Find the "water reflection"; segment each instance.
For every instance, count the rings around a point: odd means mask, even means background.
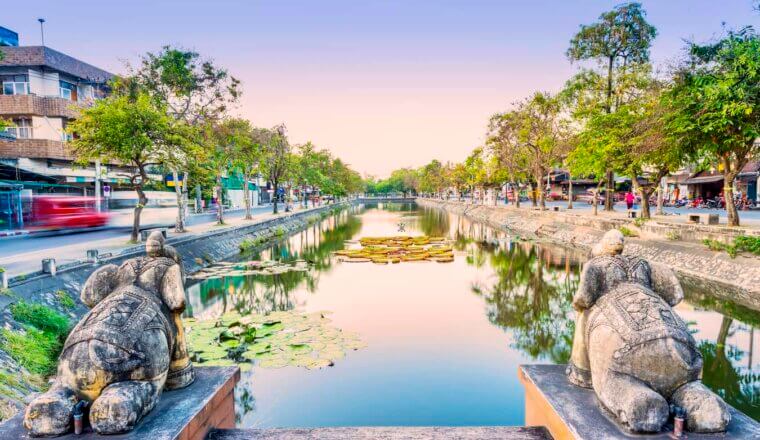
[[[472,291],[483,298],[486,303],[486,313],[490,322],[512,333],[512,346],[530,355],[533,359],[550,361],[554,363],[566,363],[570,356],[574,326],[574,314],[568,306],[579,283],[580,265],[568,253],[558,249],[541,248],[528,243],[508,243],[504,246],[496,246],[476,242],[468,248],[468,263],[477,265],[484,260],[495,273],[489,281],[473,284]]]
[[[332,252],[345,248],[345,243],[362,227],[357,208],[332,215],[322,221],[309,226],[302,231],[275,243],[263,250],[240,256],[235,258],[250,260],[274,260],[286,262],[302,259],[313,264],[313,270],[306,272],[293,271],[272,275],[258,275],[226,277],[206,280],[187,287],[190,305],[188,315],[203,319],[210,319],[231,310],[247,313],[266,314],[275,311],[284,311],[293,309],[296,304],[291,292],[301,288],[311,293],[316,291],[320,277],[332,270],[333,265]]]
[[[566,363],[569,358],[574,327],[571,299],[578,285],[585,254],[554,246],[540,246],[446,212],[398,204],[376,204],[333,215],[244,259],[308,260],[315,265],[310,273],[290,272],[274,276],[231,277],[204,281],[188,288],[191,313],[201,318],[215,316],[231,309],[261,313],[295,308],[302,311],[330,310],[336,326],[361,333],[369,342],[369,348],[351,354],[331,369],[312,371],[290,368],[246,371],[236,391],[239,425],[256,427],[382,425],[498,425],[523,424],[523,397],[516,378],[516,365],[528,362]],[[676,310],[690,325],[704,357],[704,383],[725,398],[727,402],[756,419],[760,419],[760,362],[752,352],[760,337],[753,329],[760,325],[759,313],[715,298],[707,292],[691,291]],[[397,223],[404,222],[409,235],[447,236],[454,241],[457,259],[448,265],[428,263],[402,265],[340,264],[330,254],[363,236],[397,235]]]

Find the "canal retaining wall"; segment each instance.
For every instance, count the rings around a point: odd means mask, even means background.
[[[625,227],[640,233],[640,237],[628,237],[625,249],[626,253],[638,255],[650,260],[666,264],[674,269],[685,286],[703,291],[707,291],[719,298],[723,298],[756,310],[760,310],[760,259],[753,256],[739,256],[732,258],[724,252],[712,252],[699,241],[706,238],[727,242],[739,234],[758,234],[755,230],[709,226],[703,226],[671,223],[667,224],[649,221],[637,226],[633,221],[592,216],[588,214],[520,209],[504,206],[476,205],[462,202],[419,198],[417,202],[419,206],[443,209],[518,236],[580,249],[588,252],[607,230]]]
[[[172,237],[167,240],[181,255],[186,273],[192,273],[210,264],[221,260],[239,252],[239,244],[246,239],[259,239],[261,243],[269,239],[288,235],[319,219],[324,213],[346,207],[349,204],[344,202],[281,215],[268,219],[241,226],[222,227],[218,229],[199,233]],[[12,295],[0,295],[0,309],[5,309],[10,302],[22,299],[54,305],[56,301],[55,293],[62,290],[77,298],[84,282],[95,269],[104,264],[114,264],[119,265],[129,258],[133,258],[144,254],[144,245],[140,244],[125,249],[114,255],[108,255],[94,263],[84,262],[58,269],[55,276],[40,271],[15,277],[9,281]],[[80,312],[84,310],[78,301]]]

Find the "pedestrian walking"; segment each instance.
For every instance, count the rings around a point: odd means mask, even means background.
[[[630,191],[628,191],[625,195],[625,200],[627,207],[629,211],[633,209],[634,201],[635,203],[635,198],[634,194]]]

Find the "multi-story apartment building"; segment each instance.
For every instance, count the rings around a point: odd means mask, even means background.
[[[0,50],[2,57],[0,65],[0,118],[12,123],[0,139],[0,180],[23,184],[24,188],[36,192],[70,192],[92,195],[94,190],[95,172],[94,164],[84,167],[72,166],[74,158],[66,147],[71,135],[66,132],[67,125],[77,114],[77,108],[89,105],[95,100],[107,94],[107,83],[113,77],[111,73],[44,46],[18,46],[18,37],[11,31],[0,27]],[[117,179],[114,170],[106,168],[101,174],[102,181]]]

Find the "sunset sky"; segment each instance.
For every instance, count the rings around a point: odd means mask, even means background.
[[[598,0],[530,1],[487,0],[429,1],[402,0],[154,1],[132,0],[128,2],[78,1],[69,2],[28,0],[3,9],[0,25],[18,31],[23,45],[40,44],[38,17],[44,17],[46,45],[118,74],[126,61],[134,61],[143,53],[170,43],[195,50],[224,66],[243,82],[244,96],[235,112],[252,120],[255,125],[270,126],[285,121],[293,143],[310,140],[349,162],[358,172],[382,176],[401,166],[419,166],[432,159],[459,161],[482,142],[488,116],[536,90],[556,91],[576,69],[563,55],[570,39],[581,23],[589,23],[619,2]],[[649,20],[660,32],[653,49],[654,62],[663,63],[678,56],[685,39],[703,40],[721,34],[723,21],[732,28],[753,24],[760,29],[760,15],[752,11],[750,0],[644,0]]]

